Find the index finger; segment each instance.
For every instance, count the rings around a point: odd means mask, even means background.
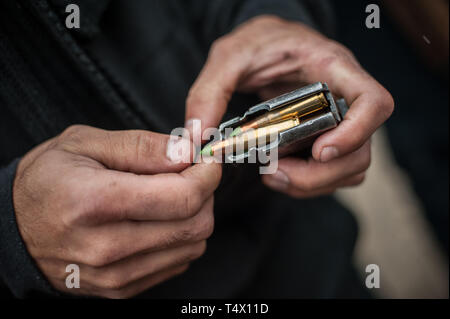
[[[190,167],[179,174],[174,173],[151,175],[139,175],[116,171],[108,171],[100,170],[98,178],[91,178],[91,183],[83,187],[84,193],[91,194],[87,199],[87,203],[82,220],[88,223],[100,223],[109,221],[130,220],[172,220],[189,218],[195,215],[205,202],[213,193],[219,184],[221,176],[221,165],[212,163],[208,164],[201,163]]]

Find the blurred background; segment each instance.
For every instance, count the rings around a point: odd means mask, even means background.
[[[355,257],[355,264],[362,278],[366,277],[365,268],[367,264],[377,264],[380,268],[381,286],[373,293],[382,298],[448,298],[449,289],[448,244],[449,183],[448,178],[448,85],[449,13],[448,0],[400,0],[370,1],[348,0],[332,2],[337,16],[337,33],[334,37],[352,50],[365,68],[392,93],[396,102],[396,109],[392,117],[373,139],[373,160],[366,182],[358,188],[339,191],[336,196],[358,219],[360,230]],[[368,14],[364,10],[372,2],[380,7],[380,28],[369,29],[364,25]]]

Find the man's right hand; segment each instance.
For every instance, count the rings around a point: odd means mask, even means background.
[[[44,143],[27,154],[19,163],[13,189],[14,207],[20,232],[28,250],[45,276],[56,289],[64,292],[113,298],[124,298],[133,296],[186,270],[189,263],[202,255],[206,247],[206,240],[213,232],[213,193],[221,179],[221,167],[217,164],[205,164],[173,163],[166,155],[168,136],[144,131],[107,131],[85,126],[72,126],[59,136]],[[67,289],[65,282],[67,275],[65,267],[70,264],[77,264],[80,268],[80,289]]]

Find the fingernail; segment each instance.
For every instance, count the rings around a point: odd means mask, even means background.
[[[166,155],[169,160],[174,163],[190,163],[191,157],[191,145],[189,140],[182,138],[174,139],[170,138],[167,144]]]
[[[283,189],[287,188],[290,182],[290,181],[287,175],[283,172],[279,170],[275,173],[276,174],[271,175],[267,178],[267,182],[272,188],[279,189]]]
[[[323,149],[320,156],[320,161],[323,162],[327,162],[337,157],[338,157],[339,154],[337,148],[333,146],[328,146]]]
[[[188,119],[185,123],[185,126],[183,126],[187,129],[190,127],[194,126],[193,125],[194,120],[199,120],[195,118],[192,119]]]

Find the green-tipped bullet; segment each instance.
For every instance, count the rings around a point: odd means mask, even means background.
[[[212,148],[210,144],[208,144],[208,145],[204,147],[202,151],[199,153],[202,155],[213,156],[213,152]]]
[[[241,128],[242,127],[237,127],[237,128],[233,130],[233,131],[230,135],[230,137],[232,137],[240,135],[242,131]]]

